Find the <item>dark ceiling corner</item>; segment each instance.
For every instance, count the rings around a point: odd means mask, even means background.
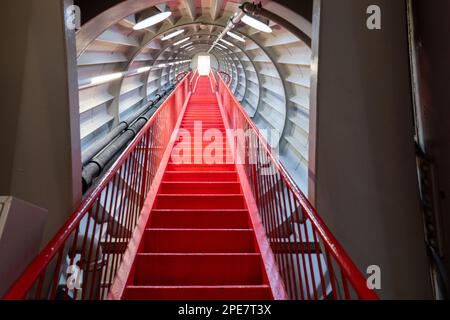
[[[82,24],[84,24],[101,13],[112,7],[117,4],[126,0],[74,0],[74,4],[81,8],[81,14]]]
[[[312,22],[313,4],[313,0],[276,0],[276,2],[277,2],[302,16],[309,21]]]

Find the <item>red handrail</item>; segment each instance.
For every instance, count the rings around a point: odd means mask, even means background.
[[[184,101],[188,97],[189,85],[189,77],[186,77],[169,96],[112,166],[104,175],[90,194],[80,205],[52,239],[5,295],[4,299],[15,300],[28,298],[35,299],[55,299],[58,295],[58,289],[61,276],[67,271],[62,268],[68,260],[73,265],[84,269],[82,288],[75,284],[73,289],[66,289],[62,297],[66,299],[104,299],[107,295],[116,271],[140,214],[141,209],[162,155],[172,132]],[[99,231],[102,238],[103,231],[108,233],[104,239],[95,237]],[[92,219],[100,223],[100,227],[95,224]],[[87,220],[83,226],[83,220]]]
[[[190,87],[193,93],[194,92],[195,92],[200,75],[199,74],[198,69],[194,70],[196,71],[193,71],[191,76],[190,83]]]
[[[290,242],[281,249],[288,252],[289,257],[278,258],[279,269],[284,269],[282,273],[287,291],[292,299],[305,299],[318,298],[321,291],[314,287],[319,282],[322,290],[322,299],[326,296],[323,292],[331,291],[334,299],[341,298],[378,299],[377,294],[367,286],[366,280],[356,266],[310,203],[306,196],[302,193],[276,157],[258,129],[237,100],[224,80],[219,76],[219,97],[228,117],[229,123],[234,127],[230,129],[250,129],[256,141],[249,137],[246,141],[246,164],[250,164],[249,157],[253,156],[256,160],[256,164],[247,165],[248,180],[252,182],[254,195],[264,224],[269,237],[273,239],[272,248],[275,252],[280,251],[280,247],[285,244],[279,240],[286,237],[284,233],[289,233],[287,225],[299,224],[299,232],[294,231],[295,244]],[[275,177],[264,177],[259,173],[263,166],[259,158],[265,158],[276,170]],[[316,265],[312,261],[312,251],[321,252],[322,258],[318,258],[319,254],[315,253]],[[340,276],[334,273],[334,263],[340,270]],[[253,149],[257,150],[257,156],[250,154]],[[327,280],[331,287],[327,289],[324,284]],[[303,219],[299,216],[298,207],[300,207]],[[307,223],[311,224],[312,230],[308,230]],[[352,293],[349,287],[347,281],[351,284]],[[329,275],[327,279],[325,267]],[[310,242],[314,247],[310,248]],[[306,241],[306,245],[301,244]]]
[[[211,70],[208,76],[210,80],[211,85],[213,92],[217,91],[218,87],[218,85],[215,74],[213,71],[214,70]]]
[[[187,71],[183,71],[179,72],[176,76],[176,80],[177,84],[182,80],[179,79],[184,79],[182,78],[188,74],[190,73]]]
[[[43,298],[100,299],[106,298],[141,211],[143,204],[177,120],[188,91],[199,75],[195,72],[192,77],[186,77],[127,148],[57,234],[31,264],[6,295],[5,299]],[[223,79],[219,77],[220,100],[232,129],[250,129],[251,134],[246,141],[246,157],[254,157],[257,150],[256,163],[246,162],[245,170],[265,228],[289,297],[293,299],[324,299],[331,295],[335,299],[343,298],[378,299],[377,295],[367,288],[365,279],[303,194],[298,188],[276,158],[257,128],[233,95]],[[70,287],[68,281],[62,293],[58,292],[61,276],[67,273],[63,267],[68,260],[70,266],[77,266],[84,270],[81,283]],[[298,225],[298,231],[294,230],[295,243],[287,242],[288,227],[286,223]],[[260,172],[267,163],[275,168],[274,175],[264,175]],[[92,218],[98,223],[89,228]],[[108,232],[103,237],[104,225]],[[101,237],[96,240],[97,230]],[[335,268],[341,272],[335,273]]]
[[[232,79],[231,75],[226,72],[221,70],[220,72],[219,70],[219,74],[224,75],[228,78],[227,79],[226,84],[229,85],[230,85],[230,84],[232,80]]]

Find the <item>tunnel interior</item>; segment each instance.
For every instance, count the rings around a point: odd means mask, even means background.
[[[221,40],[216,41],[245,1],[223,0],[181,0],[177,1],[145,1],[138,6],[124,5],[127,1],[104,8],[102,12],[86,21],[77,36],[81,147],[84,153],[123,121],[127,121],[146,107],[162,89],[174,84],[178,73],[194,68],[198,56],[210,52],[211,66],[231,76],[230,89],[263,134],[268,136],[272,147],[279,151],[280,160],[302,191],[308,194],[309,124],[311,49],[309,43],[278,23],[256,13],[253,17],[269,28],[263,32],[241,21],[234,26]],[[275,1],[264,1],[263,8],[278,17],[299,17],[301,16]],[[85,41],[82,29],[88,29],[96,34],[92,41]],[[139,28],[153,17],[162,17],[161,21],[145,28]],[[311,23],[302,17],[304,27],[301,33],[310,34]],[[106,16],[109,20],[106,29],[101,22]]]

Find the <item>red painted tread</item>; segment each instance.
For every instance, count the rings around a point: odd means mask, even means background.
[[[164,194],[169,194],[173,193],[180,194],[241,194],[241,185],[236,182],[183,182],[173,181],[171,182],[162,182],[160,192]]]
[[[156,199],[155,208],[160,209],[245,209],[246,207],[244,196],[240,194],[159,194]]]
[[[152,228],[145,231],[145,238],[143,250],[144,253],[256,253],[256,247],[253,235],[253,230],[249,229],[156,229]]]
[[[225,228],[248,228],[250,224],[249,223],[248,212],[245,210],[225,210],[221,209],[217,210],[193,209],[194,210],[156,209],[152,211],[150,226],[156,228]]]
[[[262,267],[262,262],[260,254],[249,253],[241,254],[174,254],[170,253],[166,254],[147,254],[139,253],[136,258],[136,265],[133,284],[136,285],[260,285],[265,284]]]
[[[247,301],[256,300],[271,300],[273,299],[269,285],[261,285],[259,286],[127,286],[126,289],[124,299],[135,300],[157,300],[161,299],[166,300],[239,300]]]

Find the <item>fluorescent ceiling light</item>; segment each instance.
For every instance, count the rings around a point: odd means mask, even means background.
[[[186,37],[188,38],[185,38],[175,43],[174,42],[174,46],[176,46],[189,40],[190,38],[191,37]]]
[[[89,87],[106,83],[119,79],[123,77],[128,77],[147,72],[155,68],[160,68],[175,65],[177,64],[190,62],[192,60],[179,60],[176,62],[164,63],[153,66],[148,66],[139,68],[134,70],[130,70],[125,72],[120,72],[111,74],[103,75],[80,81],[79,85],[79,89],[83,89]]]
[[[105,75],[94,77],[90,79],[90,84],[93,85],[105,83],[107,82],[121,78],[123,75],[122,71],[118,73],[116,73]]]
[[[269,26],[262,22],[258,20],[247,15],[244,15],[241,21],[250,26],[262,32],[269,33],[273,32],[272,31],[272,30]]]
[[[217,43],[215,44],[221,48],[226,49],[227,49],[227,47],[219,43]]]
[[[233,38],[239,41],[244,42],[245,42],[245,39],[232,32],[227,32],[228,35]]]
[[[190,62],[192,60],[180,60],[182,61],[174,62],[167,63],[163,63],[156,65],[155,65],[151,68],[157,68],[155,69],[171,66],[182,63]]]
[[[157,14],[150,17],[136,24],[133,28],[135,30],[139,30],[144,29],[159,23],[160,22],[166,19],[173,14],[171,13],[173,12],[164,12]]]
[[[179,30],[164,36],[160,39],[163,41],[165,41],[175,37],[185,32],[185,31],[186,30],[183,29]]]
[[[144,73],[145,72],[150,71],[151,67],[149,66],[145,67],[138,68],[136,71],[136,74]]]
[[[185,44],[181,46],[180,47],[180,48],[184,48],[189,46],[193,44],[193,42],[191,42],[186,44]]]
[[[230,42],[226,40],[222,39],[219,40],[221,41],[228,45],[232,47],[235,47],[233,46],[235,45]]]

